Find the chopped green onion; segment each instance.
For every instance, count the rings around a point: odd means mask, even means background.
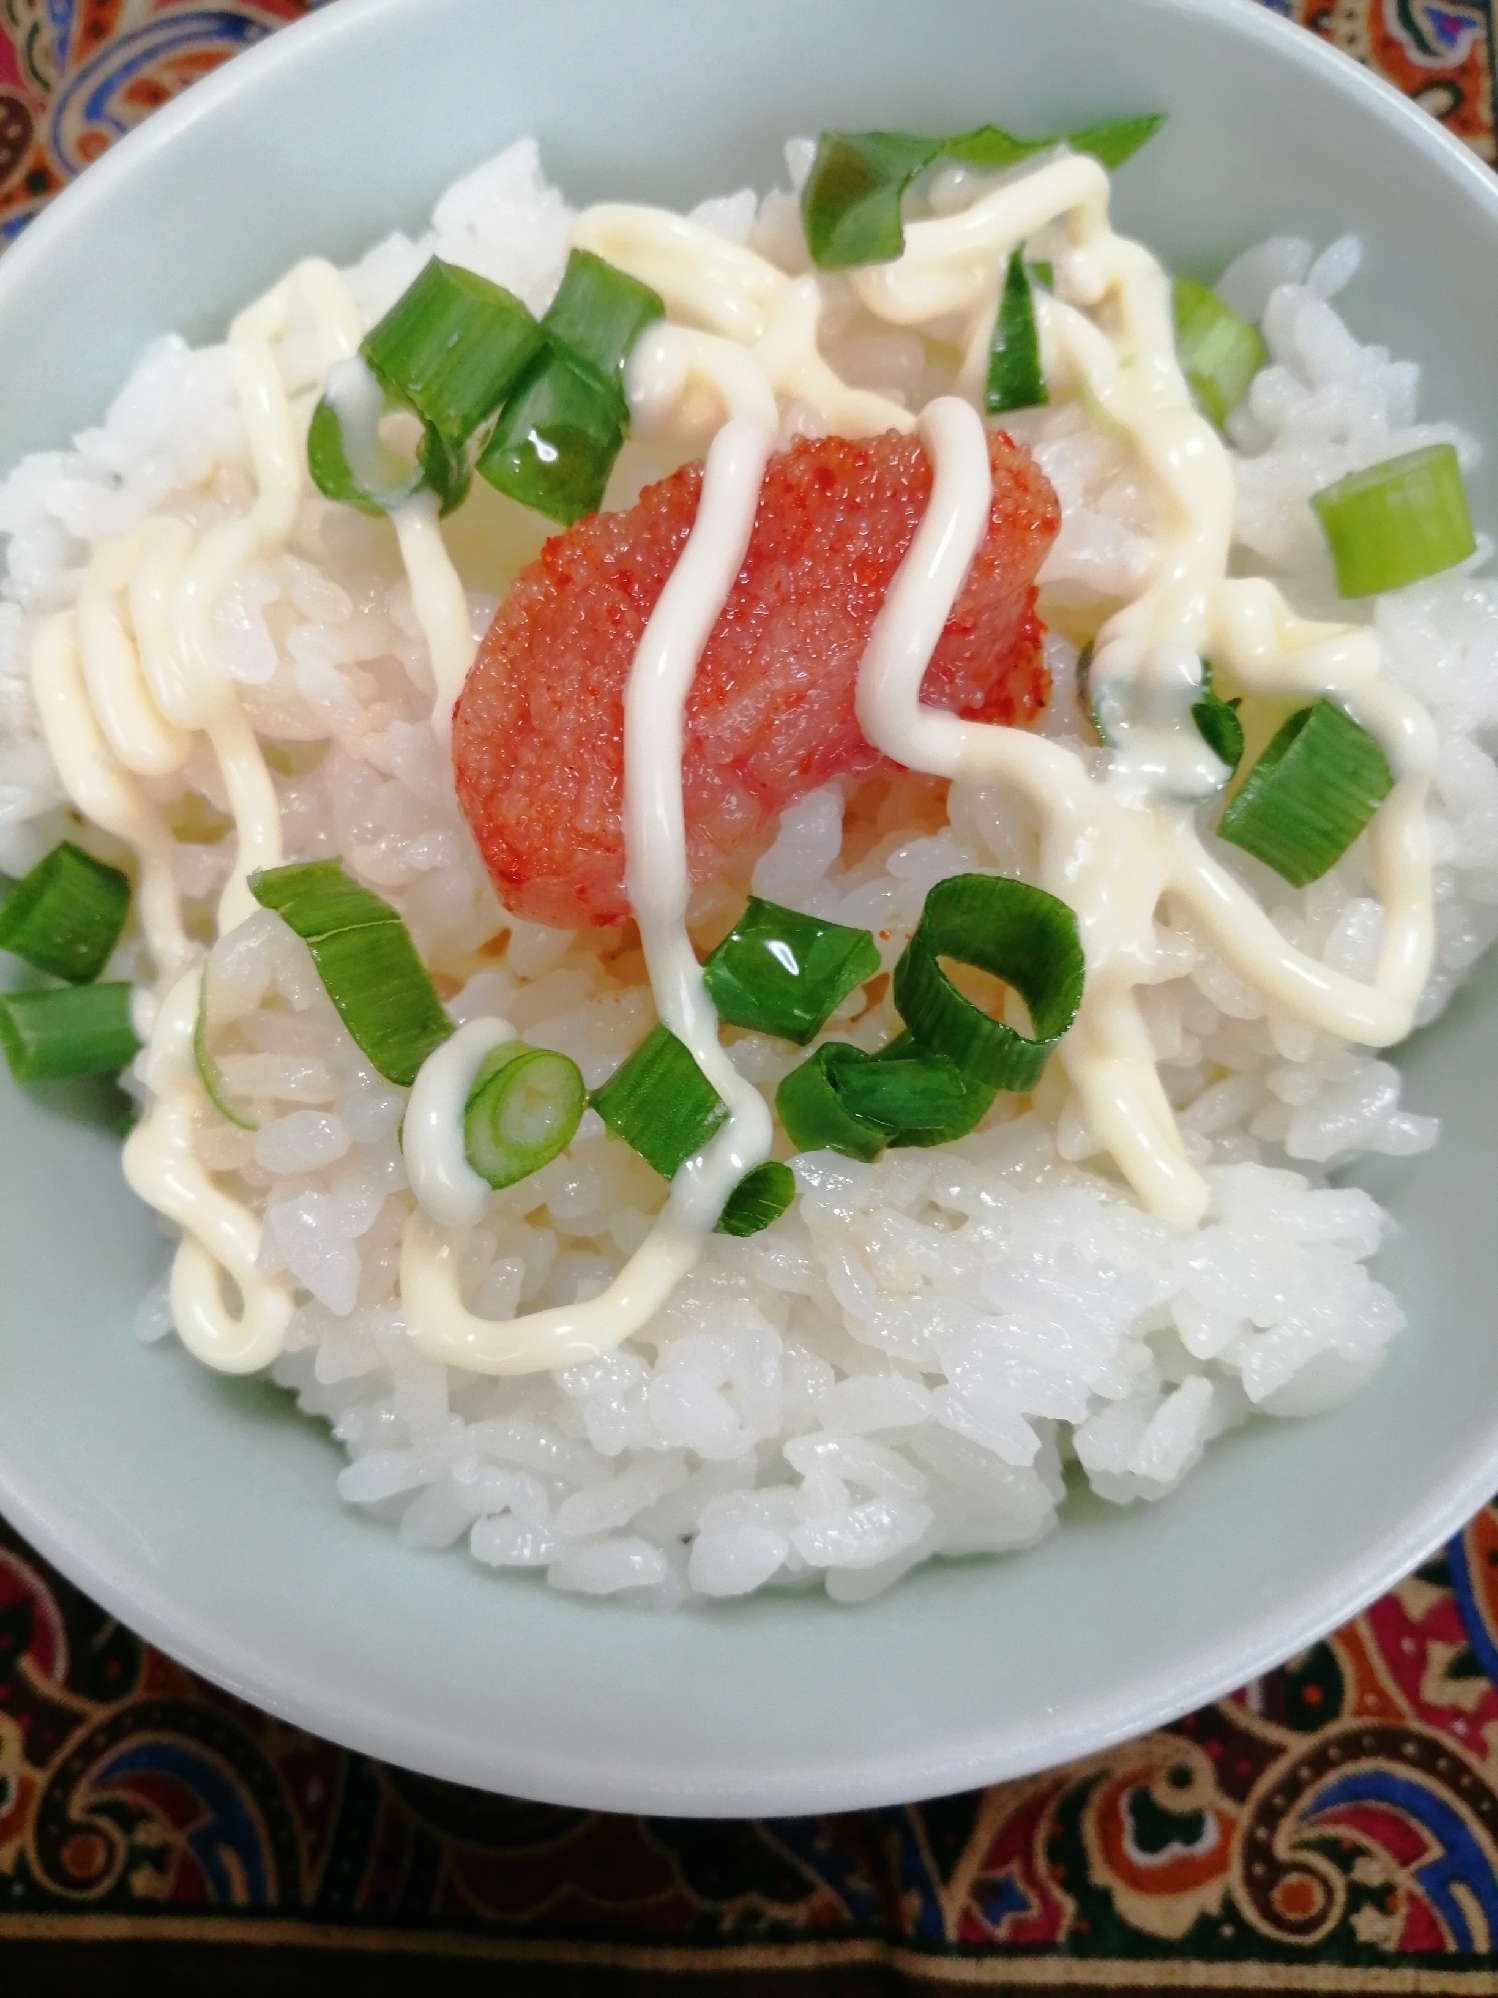
[[[414,412],[458,456],[474,432],[495,414],[518,379],[545,343],[541,329],[518,297],[481,276],[433,257],[365,339],[362,349],[366,362],[391,401]]]
[[[505,1188],[533,1174],[559,1155],[575,1134],[588,1099],[578,1065],[562,1054],[513,1040],[491,1051],[479,1068],[466,1101],[464,1117],[465,1152],[470,1167],[494,1189]]]
[[[132,987],[125,981],[16,992],[0,996],[0,1040],[13,1078],[24,1083],[100,1073],[116,1073],[132,1060],[141,1045],[131,1022]]]
[[[367,371],[357,413],[336,395],[325,395],[314,412],[308,436],[308,465],[313,481],[325,496],[375,516],[389,513],[421,490],[436,492],[444,514],[460,503],[468,489],[467,445],[472,435],[491,419],[544,342],[544,334],[519,299],[481,276],[433,258],[365,339],[360,352]],[[389,406],[409,410],[422,424],[422,440],[414,465],[400,466],[378,438],[379,422]],[[357,442],[347,432],[357,418]]]
[[[1101,744],[1105,747],[1113,746],[1103,724],[1095,701],[1092,680],[1092,665],[1095,653],[1095,643],[1090,641],[1079,652],[1075,670],[1076,690],[1078,703],[1090,723]]]
[[[1165,114],[1146,114],[1105,121],[1073,132],[1065,140],[1073,152],[1093,157],[1109,172],[1115,171],[1140,150],[1165,124]]]
[[[877,1052],[875,1063],[902,1063],[914,1057],[929,1067],[936,1067],[956,1078],[960,1092],[941,1121],[925,1126],[909,1126],[891,1134],[890,1143],[898,1147],[927,1147],[951,1141],[974,1129],[991,1107],[997,1091],[995,1087],[955,1067],[945,1056],[935,1055],[922,1049],[908,1029]]]
[[[1002,128],[990,124],[941,143],[939,150],[944,157],[987,170],[1001,170],[1063,143],[1076,153],[1090,155],[1111,172],[1123,164],[1146,143],[1165,122],[1164,113],[1101,122],[1066,135],[1054,135],[1034,140],[1021,139]]]
[[[381,1075],[403,1086],[410,1086],[425,1059],[452,1033],[452,1026],[403,921],[390,905],[351,879],[337,860],[269,869],[250,876],[249,887],[261,905],[276,912],[307,943],[322,982],[351,1037]]]
[[[1038,340],[1030,280],[1021,251],[1017,249],[1010,256],[990,346],[985,403],[990,414],[1044,405],[1049,399],[1040,365]]]
[[[625,431],[615,394],[558,347],[552,347],[534,365],[503,412],[477,467],[480,473],[494,488],[564,526],[598,510]]]
[[[918,174],[941,157],[986,170],[1001,170],[1063,143],[1098,159],[1110,171],[1123,163],[1159,128],[1164,118],[1151,116],[1106,122],[1070,134],[1026,141],[992,124],[944,140],[884,131],[861,133],[823,132],[801,198],[801,214],[812,262],[822,270],[893,261],[904,250],[901,198]]]
[[[1476,544],[1456,452],[1449,443],[1421,448],[1350,475],[1312,495],[1311,504],[1322,524],[1332,555],[1339,593],[1345,597],[1363,597],[1398,589],[1456,565],[1474,552]]]
[[[795,1179],[789,1167],[777,1161],[768,1161],[745,1175],[731,1194],[716,1225],[715,1232],[738,1237],[748,1237],[767,1227],[785,1211],[795,1196]]]
[[[644,327],[664,314],[664,303],[652,290],[588,252],[573,251],[557,294],[543,321],[546,350],[535,357],[506,405],[477,466],[482,476],[501,492],[565,526],[599,508],[629,420],[623,379],[628,356]]]
[[[1219,429],[1243,398],[1256,374],[1268,357],[1258,329],[1232,311],[1208,287],[1180,275],[1174,279],[1173,298],[1177,354],[1181,369],[1203,413]]]
[[[1359,835],[1392,787],[1393,777],[1377,740],[1328,700],[1322,699],[1290,716],[1271,740],[1228,805],[1217,828],[1218,836],[1261,859],[1294,886],[1303,886],[1325,874]]]
[[[672,1179],[685,1161],[700,1150],[728,1117],[728,1109],[685,1045],[664,1024],[658,1023],[637,1049],[591,1097],[591,1103],[610,1130],[637,1151],[663,1178]]]
[[[1230,772],[1236,772],[1244,751],[1244,733],[1237,712],[1240,700],[1224,701],[1213,691],[1210,663],[1203,660],[1202,693],[1190,708],[1192,719],[1203,740]],[[1079,655],[1076,668],[1076,684],[1078,701],[1103,746],[1116,747],[1113,738],[1103,723],[1092,680],[1093,644],[1089,642]]]
[[[1054,290],[1054,267],[1049,261],[1036,261],[1029,266],[1032,278],[1048,290]]]
[[[939,882],[928,894],[917,928],[894,971],[893,1000],[922,1049],[945,1056],[961,1070],[999,1089],[1028,1091],[1038,1080],[1053,1049],[1071,1025],[1081,998],[1086,966],[1072,909],[1048,893],[1017,880],[966,873]],[[993,1019],[958,992],[940,965],[942,955],[982,969],[1012,984],[1027,1004],[1035,1033],[1032,1039]]]
[[[778,1087],[775,1107],[782,1126],[798,1149],[808,1151],[829,1149],[866,1162],[876,1159],[888,1140],[886,1131],[880,1126],[854,1115],[844,1100],[838,1084],[847,1069],[869,1063],[872,1057],[848,1043],[828,1042],[784,1078]]]
[[[849,1043],[829,1042],[783,1080],[777,1093],[775,1110],[792,1141],[802,1150],[831,1149],[868,1163],[887,1145],[926,1146],[944,1143],[973,1129],[992,1104],[996,1089],[959,1069],[944,1056],[930,1053],[907,1030],[872,1057]]]
[[[986,125],[944,141],[924,141],[935,149],[931,157],[942,157],[983,170],[998,172],[1020,163],[1063,142],[1055,136],[1032,140],[1023,139],[996,125]]]
[[[821,133],[812,167],[801,193],[801,214],[812,262],[820,269],[838,269],[892,261],[903,251],[904,237],[900,213],[901,200],[908,185],[940,152],[940,142],[895,132]]]
[[[0,910],[0,946],[40,970],[78,985],[96,980],[114,950],[129,913],[131,883],[123,872],[102,862],[67,840],[48,853],[12,890]]]
[[[924,1131],[940,1128],[961,1114],[967,1103],[961,1075],[952,1064],[940,1059],[923,1059],[913,1046],[908,1055],[891,1059],[886,1056],[844,1066],[835,1073],[835,1087],[847,1111],[859,1121],[875,1125],[891,1138],[907,1131]]]
[[[626,418],[625,369],[629,355],[644,328],[665,313],[664,302],[654,291],[590,252],[572,250],[561,284],[544,318],[545,333],[576,362],[582,362],[613,393],[622,419]]]
[[[1237,713],[1241,700],[1224,701],[1213,689],[1211,663],[1204,660],[1202,664],[1202,696],[1192,705],[1191,714],[1199,733],[1206,744],[1231,773],[1236,771],[1244,753],[1245,741],[1243,727]]]
[[[193,1049],[196,1068],[202,1085],[212,1104],[227,1121],[243,1131],[252,1132],[259,1130],[258,1121],[234,1102],[229,1092],[220,1068],[207,1046],[208,984],[208,967],[205,962],[200,983],[198,1007],[194,1026]]]
[[[413,463],[403,466],[378,437],[378,422],[384,408],[372,410],[362,455],[371,461],[361,474],[352,468],[343,420],[326,395],[316,406],[310,424],[307,450],[309,475],[323,496],[374,517],[384,517],[423,490],[434,491],[444,514],[453,510],[466,495],[470,477],[462,454],[453,452],[433,427],[425,426]]]
[[[802,1046],[809,1042],[847,995],[879,971],[879,954],[871,933],[789,910],[752,895],[736,926],[703,963],[704,983],[724,1023],[784,1037]]]

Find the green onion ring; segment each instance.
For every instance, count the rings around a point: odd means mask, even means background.
[[[729,1111],[685,1044],[660,1022],[591,1098],[591,1104],[614,1135],[624,1140],[664,1178],[671,1180],[687,1159],[698,1153],[727,1118]]]
[[[204,1090],[214,1107],[229,1123],[246,1132],[256,1132],[259,1128],[258,1121],[234,1102],[225,1082],[220,1068],[207,1046],[208,987],[209,968],[205,961],[200,981],[199,996],[193,1036],[193,1049],[196,1068]]]
[[[102,972],[118,941],[130,911],[131,889],[127,875],[65,840],[43,857],[12,889],[0,909],[0,947],[42,971],[75,984],[91,983]]]
[[[1053,895],[1014,879],[967,873],[940,881],[928,894],[916,931],[894,969],[893,1001],[918,1043],[996,1089],[1025,1092],[1037,1083],[1049,1057],[1074,1020],[1082,996],[1085,963],[1073,911]],[[999,976],[1018,991],[1028,1007],[1036,1034],[1032,1040],[991,1017],[956,991],[938,961],[944,955]]]
[[[134,1058],[141,1045],[132,1025],[132,987],[125,981],[12,992],[0,997],[0,1039],[12,1077],[23,1083],[103,1073],[116,1074]]]
[[[259,904],[275,911],[306,944],[326,990],[350,1035],[379,1073],[401,1086],[410,1086],[425,1059],[452,1034],[452,1027],[407,928],[394,908],[345,874],[340,860],[282,866],[251,875],[248,885]]]
[[[788,1166],[776,1161],[767,1161],[741,1178],[726,1203],[715,1227],[715,1232],[737,1237],[748,1237],[767,1227],[789,1207],[796,1191],[794,1176]]]
[[[480,1065],[467,1097],[464,1112],[465,1154],[470,1167],[494,1189],[503,1189],[533,1174],[559,1155],[573,1138],[587,1103],[587,1093],[578,1064],[559,1053],[512,1040],[491,1051]]]
[[[1289,716],[1260,756],[1225,809],[1217,828],[1218,836],[1260,859],[1293,885],[1302,886],[1325,875],[1360,834],[1394,783],[1382,748],[1370,734],[1326,698]]]

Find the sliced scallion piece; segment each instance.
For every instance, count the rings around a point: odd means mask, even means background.
[[[609,1129],[639,1153],[663,1178],[672,1179],[685,1161],[701,1149],[724,1122],[729,1111],[683,1042],[659,1022],[636,1050],[591,1097],[591,1103]]]
[[[1166,121],[1164,113],[1133,116],[1103,121],[1070,133],[1065,141],[1075,153],[1092,156],[1111,173],[1135,155],[1162,127]]]
[[[793,1142],[802,1150],[830,1149],[868,1163],[886,1146],[928,1146],[947,1142],[972,1130],[991,1106],[997,1090],[923,1048],[908,1030],[873,1056],[850,1044],[829,1041],[783,1081],[777,1093],[776,1111]]]
[[[199,1000],[193,1035],[194,1060],[201,1083],[212,1104],[227,1121],[241,1130],[252,1132],[259,1130],[258,1121],[234,1101],[229,1092],[220,1068],[207,1046],[208,987],[209,971],[205,962],[199,988]]]
[[[904,248],[901,199],[915,177],[941,157],[994,172],[1063,143],[1098,159],[1109,171],[1123,163],[1158,129],[1164,119],[1151,116],[1108,121],[1070,134],[1026,140],[990,124],[946,139],[883,131],[861,133],[823,132],[800,199],[803,224],[813,264],[822,269],[838,269],[895,260]]]
[[[1360,598],[1398,589],[1454,566],[1472,554],[1476,545],[1456,451],[1446,443],[1421,448],[1350,475],[1312,495],[1311,504],[1321,522],[1332,556],[1340,595]]]
[[[1076,688],[1078,703],[1091,725],[1100,743],[1105,747],[1113,746],[1104,726],[1095,700],[1092,679],[1092,666],[1095,653],[1095,644],[1089,641],[1080,651],[1075,668]]]
[[[1038,340],[1030,278],[1021,250],[1016,249],[1010,258],[1002,290],[990,348],[985,398],[986,410],[991,414],[1044,405],[1049,399],[1040,365]]]
[[[995,1087],[956,1067],[944,1057],[922,1050],[912,1034],[907,1030],[880,1050],[875,1058],[875,1064],[905,1062],[915,1057],[928,1066],[939,1068],[956,1078],[959,1092],[941,1121],[923,1126],[908,1126],[890,1134],[890,1144],[897,1147],[927,1147],[951,1141],[974,1129],[991,1107],[997,1092]]]
[[[989,124],[940,143],[942,156],[986,170],[1001,170],[1041,152],[1065,143],[1074,152],[1092,156],[1110,172],[1123,164],[1157,132],[1165,121],[1163,113],[1100,122],[1065,135],[1055,135],[1033,140],[1022,139],[1002,128]]]
[[[776,1093],[776,1113],[789,1138],[800,1151],[829,1149],[865,1162],[876,1159],[888,1140],[884,1128],[855,1115],[846,1104],[837,1083],[848,1069],[869,1063],[872,1057],[848,1043],[827,1042],[782,1080]]]
[[[384,393],[371,375],[369,406],[354,410],[346,397],[323,396],[314,410],[309,429],[307,450],[309,475],[323,496],[374,517],[384,517],[425,489],[435,492],[444,515],[461,503],[469,486],[469,470],[462,454],[451,449],[435,429],[425,425],[414,458],[403,462],[379,437],[379,424],[385,412]]]
[[[849,1064],[836,1072],[835,1086],[847,1111],[860,1121],[877,1126],[890,1140],[905,1132],[938,1130],[961,1115],[967,1104],[961,1075],[951,1063],[941,1059],[923,1059],[913,1044],[908,1054],[893,1058],[882,1055],[859,1064]]]
[[[23,1083],[101,1073],[117,1073],[133,1059],[141,1045],[131,1022],[132,987],[123,981],[15,992],[0,996],[0,1039],[12,1077]]]
[[[578,1065],[562,1054],[513,1040],[493,1050],[481,1064],[467,1098],[464,1115],[465,1152],[469,1165],[494,1189],[505,1188],[535,1173],[563,1151],[576,1131],[587,1102],[587,1092]]]
[[[262,906],[275,911],[307,944],[323,984],[350,1035],[380,1074],[402,1086],[410,1086],[427,1056],[452,1033],[452,1026],[403,921],[393,907],[350,878],[337,859],[265,870],[250,876],[249,887]]]
[[[0,910],[0,946],[40,970],[77,985],[97,979],[114,950],[127,919],[131,897],[130,882],[123,872],[102,862],[67,840],[52,850],[13,887]]]
[[[927,896],[918,926],[895,969],[893,1001],[922,1049],[947,1057],[957,1068],[997,1088],[1019,1092],[1035,1086],[1053,1049],[1075,1019],[1086,969],[1073,911],[1056,897],[1018,880],[966,873],[939,882]],[[992,1018],[956,990],[939,962],[943,955],[981,969],[1010,983],[1026,1002],[1034,1029],[1033,1039]]]
[[[811,261],[820,269],[840,269],[895,260],[905,246],[899,206],[907,186],[940,152],[940,142],[900,133],[875,131],[861,134],[822,132],[813,164],[801,194],[801,212]]]
[[[563,280],[543,320],[546,337],[563,347],[574,362],[582,362],[614,395],[622,420],[628,415],[624,384],[627,359],[644,327],[665,315],[664,301],[654,291],[592,253],[575,249],[570,253]]]
[[[1218,836],[1261,859],[1294,886],[1303,886],[1325,874],[1355,840],[1392,787],[1393,777],[1377,740],[1331,702],[1323,699],[1289,717],[1266,747],[1225,810],[1217,828]]]
[[[1225,701],[1213,690],[1211,664],[1203,660],[1202,695],[1191,707],[1192,718],[1202,739],[1231,773],[1236,771],[1244,753],[1245,741],[1243,728],[1237,712],[1240,700]]]
[[[746,1238],[766,1228],[785,1211],[795,1196],[795,1179],[789,1167],[777,1161],[768,1161],[746,1174],[728,1198],[714,1232]]]
[[[1242,758],[1244,747],[1243,729],[1237,713],[1240,700],[1224,701],[1213,691],[1210,663],[1203,661],[1202,693],[1190,708],[1191,718],[1203,740],[1230,772],[1235,772]],[[1103,721],[1101,704],[1096,695],[1091,672],[1095,646],[1089,642],[1079,655],[1076,668],[1077,699],[1103,747],[1117,747],[1113,736]]]
[[[545,342],[541,329],[520,299],[482,276],[434,257],[366,337],[362,351],[369,367],[393,402],[412,411],[458,455],[474,433],[495,414],[518,379]]]
[[[598,509],[627,427],[628,411],[623,382],[628,356],[644,327],[664,314],[664,303],[655,292],[591,253],[573,250],[557,294],[542,322],[546,345],[517,384],[478,463],[480,474],[501,492],[565,526]]]
[[[308,436],[308,468],[323,495],[372,515],[387,514],[423,489],[436,493],[444,514],[460,503],[468,488],[468,442],[498,411],[510,390],[545,342],[542,331],[518,297],[476,274],[433,257],[361,344],[359,364],[345,363],[314,412]],[[399,464],[379,439],[379,425],[388,407],[409,410],[422,425],[422,441],[413,464]]]
[[[703,963],[704,982],[718,1014],[725,1023],[780,1036],[801,1045],[808,1043],[847,995],[879,971],[879,954],[871,933],[798,913],[752,895],[739,922]]]
[[[1172,284],[1177,356],[1182,371],[1203,413],[1219,429],[1244,397],[1254,376],[1268,358],[1259,330],[1233,312],[1209,288],[1188,277],[1177,276]]]
[[[625,432],[616,394],[559,347],[552,345],[528,373],[505,408],[478,463],[479,473],[497,490],[564,526],[598,510]]]

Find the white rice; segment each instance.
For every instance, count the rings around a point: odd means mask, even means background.
[[[299,941],[264,913],[214,947],[215,992],[237,1027],[221,1063],[229,1090],[259,1110],[258,1134],[205,1123],[199,1156],[265,1218],[263,1267],[290,1273],[302,1299],[275,1375],[347,1450],[339,1492],[389,1521],[409,1548],[466,1544],[483,1564],[542,1570],[553,1586],[653,1604],[817,1584],[844,1602],[869,1597],[925,1558],[1024,1547],[1054,1526],[1069,1479],[1122,1504],[1171,1492],[1213,1437],[1250,1416],[1316,1413],[1366,1381],[1404,1315],[1365,1267],[1387,1225],[1371,1197],[1325,1184],[1328,1169],[1369,1153],[1414,1154],[1435,1142],[1435,1121],[1403,1110],[1396,1070],[1276,1012],[1174,919],[1177,977],[1141,994],[1168,1093],[1214,1194],[1208,1220],[1184,1237],[1148,1217],[1088,1143],[1048,1079],[1032,1101],[1002,1098],[980,1132],[937,1151],[894,1151],[870,1167],[824,1153],[794,1161],[800,1199],[779,1223],[747,1242],[719,1238],[647,1331],[607,1358],[550,1375],[501,1382],[433,1365],[415,1354],[396,1299],[397,1243],[410,1204],[396,1133],[405,1097],[372,1072],[342,1030]],[[277,741],[288,858],[334,855],[398,907],[461,1019],[495,1011],[602,1082],[651,1024],[648,987],[613,976],[599,940],[510,920],[478,863],[428,726],[431,672],[388,531],[309,497],[287,557],[248,572],[220,610],[223,651],[261,734]],[[94,546],[156,510],[204,523],[245,509],[253,488],[225,350],[155,344],[98,429],[21,465],[0,489],[0,530],[10,535],[0,628],[0,866],[19,873],[70,831],[27,689],[26,658],[40,616],[72,601]],[[1232,265],[1222,294],[1262,321],[1271,359],[1236,418],[1240,557],[1313,613],[1335,600],[1308,494],[1344,472],[1453,431],[1415,421],[1416,368],[1358,343],[1329,302],[1357,265],[1357,245],[1271,240]],[[1396,676],[1433,709],[1443,744],[1433,796],[1439,947],[1420,1017],[1428,1020],[1498,929],[1498,771],[1483,742],[1498,720],[1498,591],[1458,574],[1380,601],[1375,614]],[[933,882],[964,869],[1033,873],[1036,828],[1013,798],[957,785],[942,825],[929,787],[896,784],[884,797],[831,786],[799,802],[753,864],[753,887],[779,901],[874,930],[892,965]],[[594,1294],[645,1236],[663,1184],[589,1112],[568,1155],[492,1202],[465,1272],[470,1307],[492,1317]],[[540,311],[560,276],[569,214],[523,142],[456,185],[438,205],[431,236],[377,245],[351,275],[372,320],[434,251],[509,285]],[[1058,614],[1138,583],[1150,505],[1118,447],[1063,409],[1018,421],[1059,492],[1066,522],[1043,579]],[[1305,892],[1230,852],[1288,937],[1345,973],[1371,975],[1381,924],[1362,843]],[[846,374],[910,401],[931,391],[934,364],[918,337],[861,325],[850,308],[832,337]],[[743,194],[704,204],[698,219],[795,267],[805,262],[793,200]],[[181,842],[179,881],[201,928],[229,868],[224,846]],[[768,1093],[801,1054],[769,1038],[737,1037],[735,1060]],[[1053,633],[1051,733],[1074,729],[1073,648]],[[886,1000],[860,1015],[858,994],[832,1026],[871,1049],[899,1026]],[[212,765],[195,758],[186,779],[212,813],[226,808]],[[735,910],[748,879],[702,891],[699,917]],[[143,1339],[171,1329],[160,1291],[136,1321]],[[526,528],[497,565],[509,574],[537,545]],[[133,940],[112,975],[144,974]],[[473,595],[475,628],[487,624],[495,595]],[[619,494],[651,468],[623,464]]]

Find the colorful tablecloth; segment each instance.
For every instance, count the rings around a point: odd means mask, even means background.
[[[1330,1640],[1229,1699],[1117,1751],[1034,1778],[920,1806],[826,1818],[710,1823],[610,1817],[493,1798],[412,1776],[285,1727],[198,1680],[105,1616],[0,1525],[0,1993],[237,1992],[357,1989],[376,1998],[439,1970],[445,1992],[693,1991],[724,1979],[742,1998],[791,1988],[854,1998],[916,1985],[990,1986],[1013,1992],[1200,1990],[1498,1994],[1498,1511],[1486,1510],[1428,1566]],[[306,10],[302,0],[0,0],[0,231],[9,236],[115,137],[206,70]],[[1394,80],[1481,153],[1494,158],[1493,0],[1267,0]]]

